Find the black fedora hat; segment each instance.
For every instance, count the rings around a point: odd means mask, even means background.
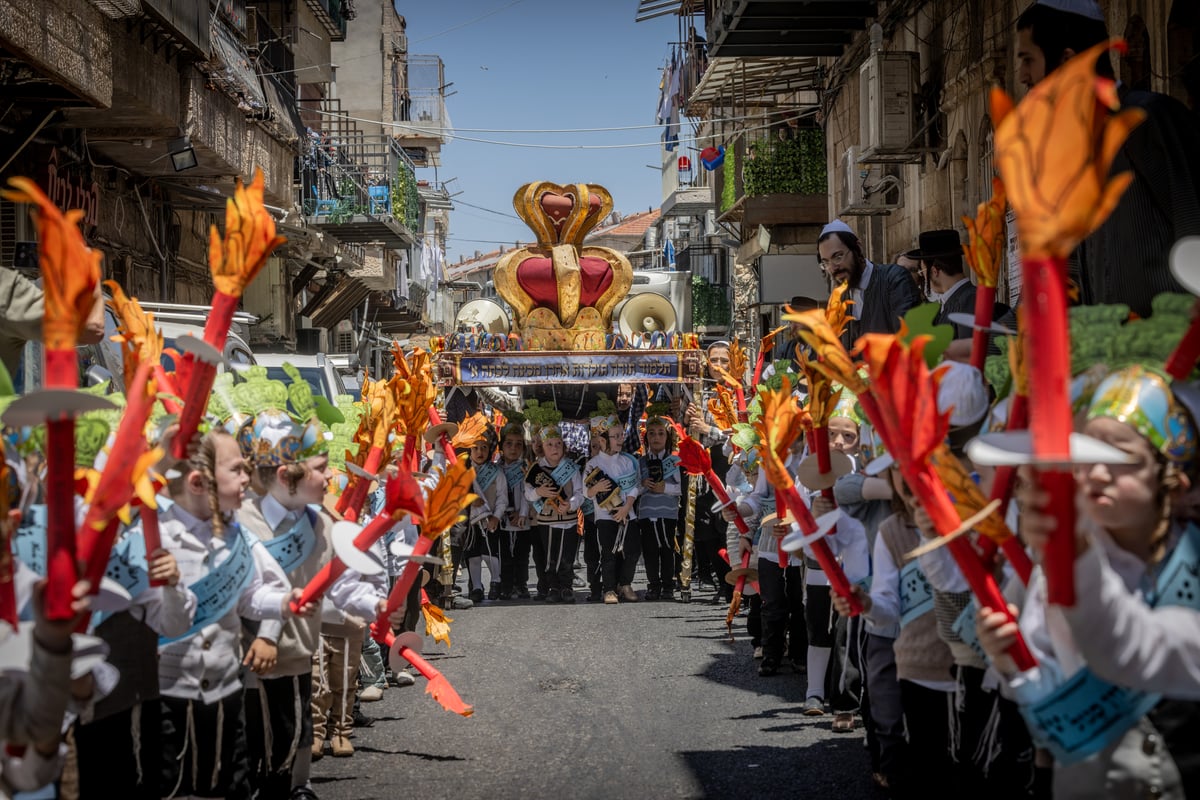
[[[918,249],[908,251],[904,255],[915,260],[928,260],[956,256],[962,257],[963,251],[958,231],[942,229],[942,230],[923,231],[919,235],[919,245]]]

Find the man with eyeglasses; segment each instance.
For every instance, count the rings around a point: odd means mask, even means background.
[[[849,285],[848,297],[854,302],[849,311],[855,320],[847,325],[843,339],[848,347],[860,336],[866,333],[898,333],[901,319],[908,310],[922,302],[921,292],[906,269],[896,264],[875,264],[866,258],[860,241],[849,226],[840,220],[834,220],[824,227],[818,240],[819,264],[834,286],[844,283]]]

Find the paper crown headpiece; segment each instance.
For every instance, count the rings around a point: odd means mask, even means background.
[[[252,461],[255,467],[274,467],[298,462],[328,452],[328,442],[319,424],[312,422],[301,424],[294,421],[287,414],[276,411],[265,411],[258,414],[250,423],[242,425],[238,431],[238,440],[243,454]]]
[[[829,416],[834,417],[843,417],[851,420],[857,426],[861,427],[864,423],[861,412],[858,406],[856,396],[847,392],[843,392],[837,404]]]
[[[1196,430],[1193,420],[1179,402],[1163,377],[1140,366],[1131,366],[1113,373],[1103,380],[1097,388],[1087,414],[1087,419],[1112,418],[1129,425],[1148,440],[1152,446],[1172,462],[1181,465],[1190,464],[1196,455]]]

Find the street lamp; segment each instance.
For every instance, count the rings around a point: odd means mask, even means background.
[[[175,171],[180,172],[194,168],[198,166],[197,156],[188,136],[169,140],[167,149]]]

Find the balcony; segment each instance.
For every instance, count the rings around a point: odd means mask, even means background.
[[[440,149],[447,141],[452,129],[444,98],[445,83],[443,63],[438,55],[410,55],[405,62],[405,84],[393,109],[393,118],[395,134],[410,157],[418,166],[436,166],[440,164]]]
[[[727,151],[724,164],[717,170],[713,188],[719,219],[723,221],[740,221],[743,227],[761,225],[821,225],[828,220],[828,192],[827,165],[823,130],[816,128],[795,130],[791,138],[781,140],[776,137],[749,140],[744,136],[738,137]]]
[[[711,186],[716,173],[705,169],[700,163],[698,153],[689,151],[686,155],[678,149],[672,152],[664,152],[663,177],[663,201],[661,207],[663,217],[703,216],[705,212],[713,208],[713,192]],[[689,158],[691,169],[686,171],[680,170],[678,166],[679,157]]]
[[[877,3],[872,0],[810,0],[804,3],[782,2],[775,0],[717,0],[706,4],[706,33],[709,55],[715,57],[747,57],[770,56],[795,57],[840,57],[856,31],[864,30],[867,19],[877,16]]]
[[[347,21],[349,17],[345,16],[347,3],[343,0],[306,0],[306,4],[328,33],[332,41],[344,41],[346,37]]]
[[[692,325],[696,331],[710,333],[727,328],[731,322],[731,295],[729,261],[729,250],[723,246],[700,240],[688,240],[676,254],[676,265],[679,271],[691,271],[692,291]]]
[[[363,244],[375,243],[390,249],[406,248],[413,243],[419,220],[419,199],[413,165],[395,139],[386,135],[365,135],[344,117],[332,116],[341,113],[333,100],[321,102],[327,129],[312,134],[302,145],[300,160],[301,195],[298,199],[309,224],[344,242]]]

